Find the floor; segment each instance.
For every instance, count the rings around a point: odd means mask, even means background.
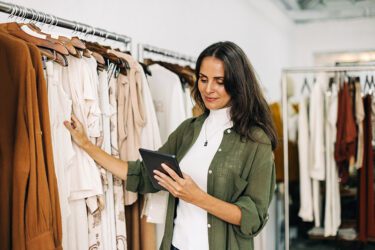
[[[299,240],[297,241],[293,241],[291,245],[290,250],[375,250],[375,243],[369,243],[366,245],[362,245],[357,242],[339,242],[335,243],[334,241],[327,241],[305,240]]]

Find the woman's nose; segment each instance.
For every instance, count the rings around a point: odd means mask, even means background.
[[[209,81],[206,86],[205,91],[207,93],[212,93],[214,90],[213,82],[211,81]]]

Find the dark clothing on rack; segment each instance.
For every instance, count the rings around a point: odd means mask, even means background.
[[[276,182],[284,182],[284,167],[283,144],[283,125],[281,117],[281,108],[279,103],[274,103],[269,105],[277,133],[279,146],[274,150],[275,163],[276,171]],[[299,166],[298,151],[298,147],[297,143],[288,140],[288,148],[289,170],[289,182],[299,181]]]
[[[368,237],[375,237],[375,229],[374,198],[374,176],[373,167],[374,161],[372,145],[372,124],[371,119],[372,99],[370,95],[367,95],[364,99],[365,118],[364,123],[364,152],[363,165],[361,169],[359,169],[360,176],[359,187],[359,212],[358,216],[359,238],[360,241],[367,241]]]
[[[337,163],[339,171],[339,177],[342,183],[347,183],[349,176],[349,162],[350,158],[356,156],[356,143],[357,133],[355,119],[353,114],[352,103],[349,90],[348,84],[346,82],[340,90],[338,96],[338,106],[337,129],[337,133],[335,147],[335,159]]]
[[[51,140],[46,85],[43,75],[43,69],[40,54],[38,48],[10,35],[15,28],[19,28],[18,24],[1,24],[0,29],[0,74],[1,78],[0,91],[0,120],[5,121],[0,128],[0,195],[2,199],[0,210],[0,249],[61,249],[61,219],[56,180],[52,156]]]

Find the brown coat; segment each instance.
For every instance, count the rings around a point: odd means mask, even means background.
[[[0,195],[3,199],[0,208],[0,249],[61,249],[61,222],[56,180],[52,158],[51,138],[50,134],[46,88],[41,61],[41,56],[37,48],[22,41],[8,34],[17,26],[4,24],[0,28],[0,74],[1,78],[0,91],[0,101],[1,105],[0,118],[2,122],[0,129]]]

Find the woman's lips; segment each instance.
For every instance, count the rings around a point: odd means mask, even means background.
[[[213,102],[219,98],[215,98],[205,97],[205,100],[208,102]]]

